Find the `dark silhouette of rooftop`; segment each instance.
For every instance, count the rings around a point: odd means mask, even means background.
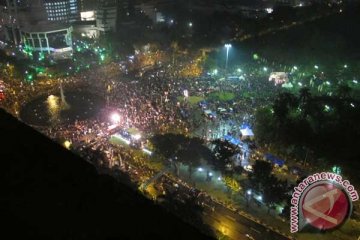
[[[127,186],[119,183],[109,176],[98,174],[94,167],[85,161],[21,122],[1,109],[0,110],[0,159],[1,163],[0,184],[0,207],[1,229],[0,236],[8,236],[4,239],[88,239],[204,239],[210,239],[194,228],[168,212],[161,207],[154,204]]]

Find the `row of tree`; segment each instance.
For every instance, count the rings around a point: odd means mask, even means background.
[[[317,165],[321,162],[324,167],[328,167],[332,164],[336,163],[349,170],[354,169],[358,164],[358,159],[360,156],[360,151],[358,147],[360,143],[360,130],[358,123],[360,120],[360,102],[351,96],[351,89],[346,86],[340,86],[337,94],[330,96],[325,95],[319,96],[313,96],[307,88],[301,89],[298,95],[286,92],[280,93],[271,105],[260,109],[255,114],[256,122],[254,130],[257,137],[258,142],[262,144],[270,144],[275,149],[286,154],[302,160],[306,159],[314,161],[320,159],[325,161],[317,161],[313,163]]]
[[[241,150],[236,146],[228,142],[219,139],[212,141],[209,149],[201,138],[190,138],[183,135],[175,134],[166,134],[164,135],[155,135],[151,140],[155,149],[156,157],[160,157],[164,160],[173,165],[177,174],[179,174],[179,163],[187,165],[190,179],[195,168],[206,165],[211,166],[213,169],[221,172],[224,183],[228,186],[229,192],[237,193],[241,187],[237,177],[243,172],[243,167],[235,165],[233,157],[237,154],[241,154]],[[256,161],[253,173],[249,175],[249,187],[263,196],[263,200],[267,205],[269,210],[277,204],[283,202],[286,198],[287,186],[287,182],[278,180],[272,173],[272,164],[265,161]],[[206,174],[208,179],[209,174]]]

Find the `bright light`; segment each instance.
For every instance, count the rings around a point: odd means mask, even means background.
[[[135,140],[139,140],[141,137],[141,135],[140,134],[136,134],[131,137],[135,139]]]
[[[144,148],[141,150],[149,155],[152,155],[152,152],[150,150]]]
[[[232,45],[230,44],[226,44],[224,45],[226,49],[227,48],[228,49],[232,47]]]
[[[297,85],[302,86],[302,83],[300,82],[297,83],[299,84]]]
[[[252,194],[252,192],[249,188],[249,190],[247,190],[247,194],[250,195]]]
[[[128,145],[130,144],[130,141],[124,138],[119,134],[117,134],[113,135],[113,136],[124,142]]]
[[[113,113],[111,116],[111,120],[115,123],[119,123],[121,119],[120,115],[117,113]]]
[[[217,180],[220,181],[223,179],[220,177],[218,177]]]
[[[262,69],[266,72],[268,69],[269,68],[265,67]]]
[[[60,105],[59,107],[59,97],[53,96],[55,95],[50,95],[49,97],[48,95],[47,102],[50,110],[55,110],[59,109]]]
[[[210,177],[214,175],[213,174],[211,171],[209,174]]]
[[[347,66],[345,63],[344,68],[348,68],[348,64]]]
[[[191,22],[189,22],[188,26],[191,27],[193,26],[193,23]]]
[[[293,68],[294,70],[298,70],[297,66],[294,66]]]
[[[273,11],[273,9],[271,8],[267,8],[265,9],[268,14],[271,14]]]
[[[357,84],[359,82],[357,80],[353,80],[353,83]]]
[[[324,106],[324,111],[329,112],[330,111],[330,107],[327,105]]]
[[[203,172],[203,168],[199,167],[198,170],[199,172]]]
[[[70,141],[66,140],[64,143],[64,147],[68,149],[70,149],[72,143]]]
[[[214,69],[213,72],[214,75],[217,75],[218,74],[218,70],[216,69]]]
[[[354,108],[355,107],[354,103],[350,103],[350,106]]]
[[[93,11],[88,11],[86,12],[80,12],[81,21],[91,21],[95,20],[95,12]]]
[[[328,81],[326,81],[326,83],[328,86],[332,84]]]
[[[261,195],[260,195],[256,198],[260,201],[262,201],[262,199],[263,199]]]
[[[315,65],[314,67],[315,69],[319,69],[318,65]]]
[[[237,70],[240,74],[242,71],[239,67]]]

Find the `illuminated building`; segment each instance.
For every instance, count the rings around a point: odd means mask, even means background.
[[[46,53],[55,59],[62,59],[71,58],[73,53],[72,44],[72,35],[73,27],[54,23],[51,24],[47,23],[43,23],[22,28],[20,32],[22,41],[24,43],[25,47],[30,49],[33,51],[45,52]]]
[[[62,19],[62,15],[53,18],[53,15],[49,15],[50,11],[46,4],[55,4],[55,9],[59,9],[63,7],[63,2],[67,2],[67,6],[68,10],[63,10],[68,12],[73,17],[78,8],[71,8],[76,5],[76,0],[61,1],[57,0],[50,1],[36,0],[26,1],[28,0],[7,0],[3,12],[5,13],[3,18],[6,40],[22,46],[24,51],[28,56],[32,56],[32,52],[40,52],[51,56],[55,58],[69,58],[72,54],[72,27],[65,22],[71,19]],[[50,17],[55,19],[49,21]]]
[[[60,21],[71,22],[75,21],[79,19],[79,15],[78,6],[77,0],[45,0],[44,2],[44,6],[48,15],[47,20],[52,21]]]

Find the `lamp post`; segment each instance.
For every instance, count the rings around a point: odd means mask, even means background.
[[[246,205],[249,206],[249,202],[251,198],[252,193],[251,189],[248,189],[246,192]]]
[[[226,56],[225,71],[225,81],[226,79],[227,73],[228,59],[229,53],[229,49],[233,46],[230,44],[226,44],[224,45],[226,49]]]

